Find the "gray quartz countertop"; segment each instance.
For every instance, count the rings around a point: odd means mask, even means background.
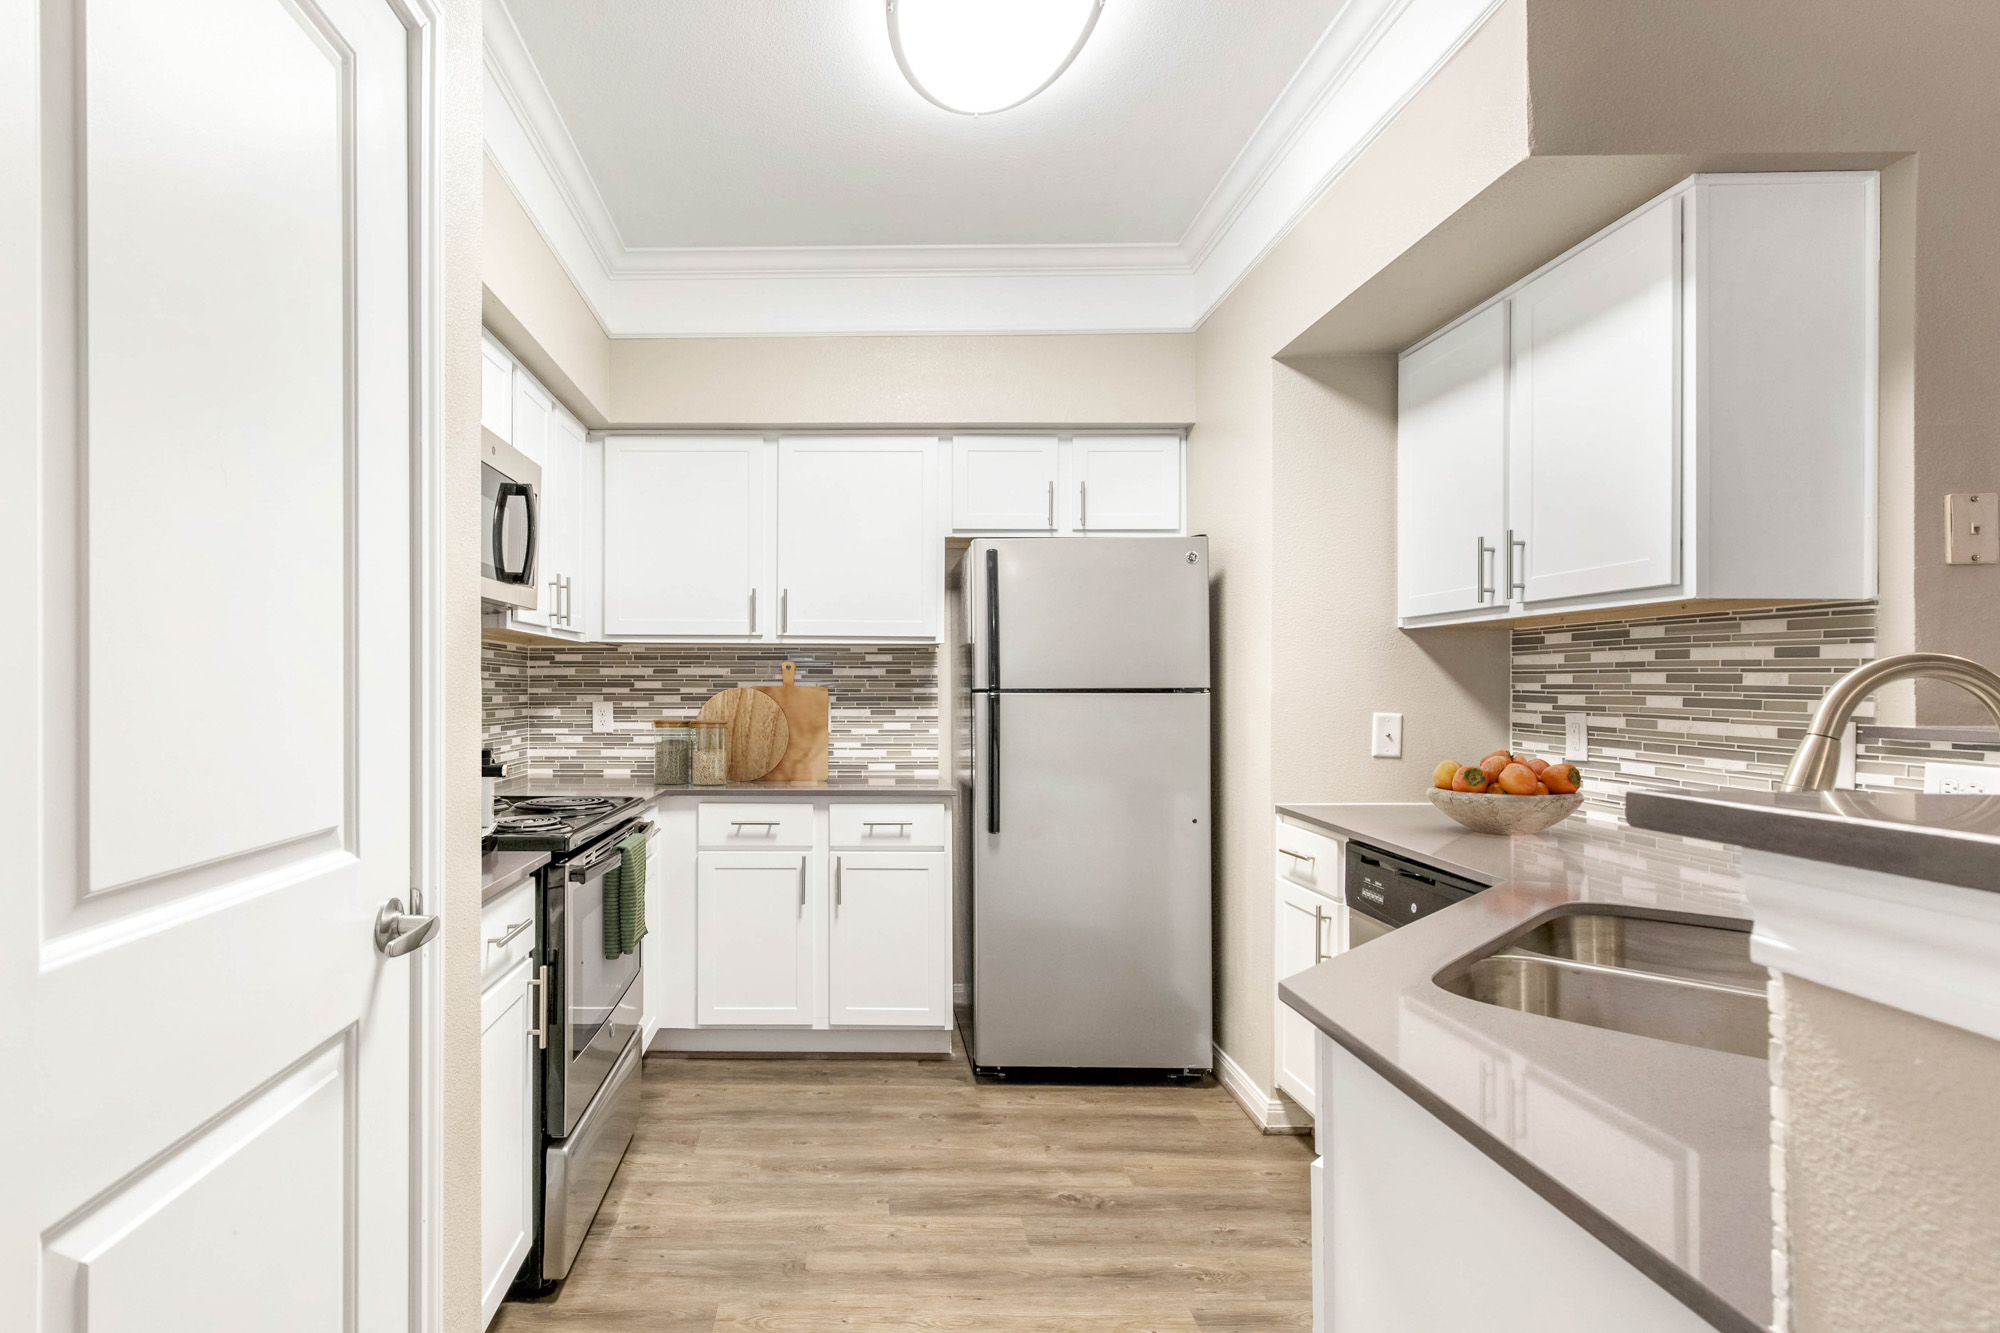
[[[1768,1067],[1765,1061],[1503,1009],[1447,991],[1433,979],[1464,960],[1493,952],[1546,915],[1587,905],[1748,930],[1733,850],[1574,818],[1544,834],[1518,839],[1469,833],[1427,804],[1283,806],[1281,815],[1492,884],[1487,890],[1280,982],[1283,1001],[1719,1329],[1745,1333],[1767,1327],[1771,1316]]]
[[[482,863],[482,905],[489,903],[518,884],[550,861],[550,853],[543,851],[493,851],[485,854]]]
[[[890,800],[920,798],[956,798],[957,787],[940,779],[901,778],[881,781],[862,779],[836,779],[825,782],[740,782],[716,786],[664,785],[641,780],[613,779],[517,777],[500,780],[494,789],[499,796],[598,795],[651,797],[672,795],[701,797],[798,794],[811,795],[835,795],[845,798]]]
[[[1788,793],[1717,791],[1630,793],[1627,817],[1637,827],[1725,842],[1751,849],[1988,891],[2000,891],[2000,795],[1843,791]]]

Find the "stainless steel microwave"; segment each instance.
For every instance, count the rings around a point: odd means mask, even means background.
[[[486,428],[482,427],[481,474],[481,599],[524,609],[536,609],[541,467]]]

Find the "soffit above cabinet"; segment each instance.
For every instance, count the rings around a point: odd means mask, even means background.
[[[553,0],[486,0],[486,149],[611,336],[1044,331],[1183,331],[1194,327],[1440,65],[1500,6],[1492,0],[1112,0],[1073,67],[1031,103],[988,117],[955,116],[921,100],[896,69],[880,0],[792,4],[779,0],[605,0],[583,8]]]

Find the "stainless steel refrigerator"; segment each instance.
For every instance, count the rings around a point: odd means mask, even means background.
[[[972,544],[964,568],[971,654],[973,806],[964,813],[972,844],[972,1063],[981,1069],[1027,1068],[1207,1070],[1212,1061],[1210,661],[1207,545],[1204,537],[981,540]]]

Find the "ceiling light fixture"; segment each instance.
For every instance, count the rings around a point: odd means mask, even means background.
[[[957,114],[980,116],[1008,110],[1030,100],[1052,84],[1076,58],[1093,30],[1105,0],[885,0],[890,43],[899,67],[914,89],[934,105]]]

